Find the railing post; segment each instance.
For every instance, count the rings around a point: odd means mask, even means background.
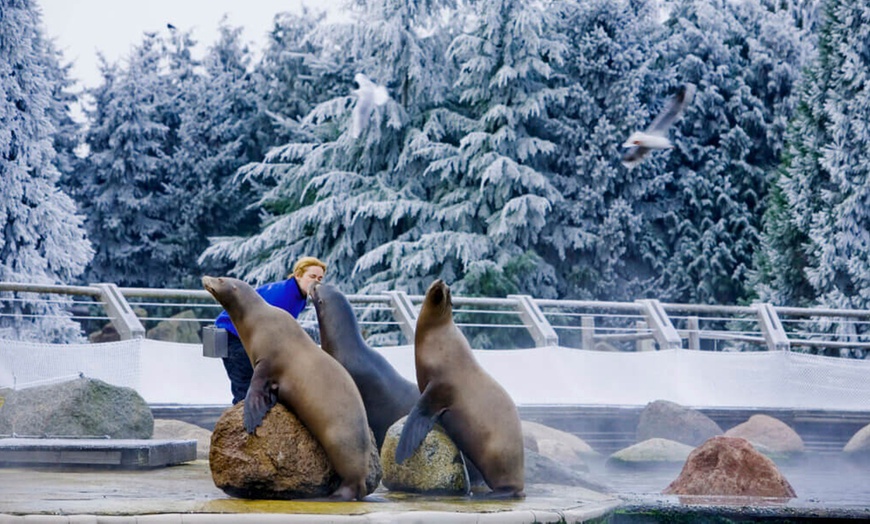
[[[116,285],[111,283],[90,284],[100,290],[100,297],[106,309],[111,322],[122,340],[126,340],[145,337],[145,330],[143,326],[125,298]]]
[[[700,327],[699,318],[696,316],[691,316],[687,318],[688,341],[688,349],[696,350],[700,350]]]
[[[594,337],[595,329],[595,321],[594,316],[588,315],[581,315],[581,340],[583,349],[590,350],[595,350],[595,345]]]
[[[407,294],[401,291],[390,291],[386,293],[389,297],[394,316],[398,322],[401,330],[408,342],[412,344],[414,343],[417,318],[418,314],[416,309]]]
[[[524,324],[529,331],[537,347],[555,346],[559,344],[558,335],[549,323],[540,308],[529,295],[508,295],[507,298],[515,300],[517,304],[517,308],[519,312]]]
[[[638,352],[651,351],[655,350],[653,340],[647,337],[647,338],[638,339],[636,343],[636,351]],[[636,321],[636,328],[639,333],[645,331],[649,329],[649,327],[645,321]]]
[[[763,335],[768,346],[769,350],[773,350],[790,351],[790,342],[778,316],[772,304],[756,302],[752,306],[757,312]]]
[[[661,349],[678,349],[682,348],[682,339],[670,320],[660,302],[654,299],[642,299],[634,301],[642,306],[645,318],[647,323],[652,330],[653,335]]]

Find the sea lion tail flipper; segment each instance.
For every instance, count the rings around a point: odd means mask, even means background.
[[[395,458],[397,464],[401,464],[414,453],[446,408],[435,408],[430,401],[432,396],[428,387],[423,393],[406,418],[396,449]]]
[[[266,414],[277,402],[277,392],[269,379],[269,372],[268,367],[263,364],[256,364],[251,382],[244,400],[244,423],[246,431],[250,434],[253,434],[257,426],[259,426]]]

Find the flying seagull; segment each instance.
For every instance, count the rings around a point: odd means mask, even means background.
[[[383,106],[390,98],[386,88],[374,83],[365,75],[361,73],[357,73],[354,78],[355,81],[360,87],[352,92],[357,96],[357,101],[352,114],[351,130],[351,134],[354,139],[358,139],[363,130],[368,124],[370,117],[376,106]]]
[[[674,97],[663,111],[656,118],[644,132],[635,131],[622,146],[630,149],[623,155],[622,162],[625,166],[631,168],[640,163],[649,152],[654,149],[668,149],[673,147],[666,135],[669,128],[681,115],[684,109],[691,103],[695,90],[695,85],[690,83],[683,84]]]

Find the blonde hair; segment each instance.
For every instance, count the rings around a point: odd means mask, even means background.
[[[298,259],[294,265],[292,272],[288,274],[288,278],[295,276],[298,277],[302,277],[308,268],[314,266],[322,268],[325,274],[327,270],[327,265],[316,257],[305,256]]]

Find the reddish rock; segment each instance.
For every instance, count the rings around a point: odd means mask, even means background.
[[[792,498],[796,496],[794,489],[779,471],[774,462],[754,449],[746,439],[734,437],[714,437],[695,449],[689,456],[679,476],[664,490],[662,494],[716,496],[741,496],[787,498]]]
[[[301,422],[280,403],[271,408],[254,434],[250,436],[243,427],[243,403],[240,402],[225,411],[215,425],[210,444],[209,461],[213,480],[216,486],[231,496],[254,499],[288,499],[326,497],[333,493],[340,484],[340,479],[328,459],[323,449]],[[374,492],[382,477],[378,450],[372,434],[369,475],[366,481],[367,493]]]

